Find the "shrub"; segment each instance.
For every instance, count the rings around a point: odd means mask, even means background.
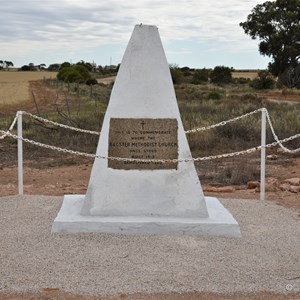
[[[197,70],[195,71],[192,79],[192,83],[195,84],[200,84],[208,82],[209,78],[210,72],[209,70],[204,68],[205,69]]]
[[[221,93],[215,92],[217,91],[213,91],[209,93],[207,97],[208,97],[208,99],[216,100],[220,100],[222,98],[220,94]]]
[[[251,80],[249,78],[239,77],[237,78],[235,78],[233,79],[233,83],[240,84],[246,84],[250,82]]]
[[[275,81],[275,80],[271,74],[272,73],[270,73],[266,71],[260,71],[257,78],[253,79],[251,83],[250,82],[250,86],[257,90],[270,89],[274,88],[276,82]]]
[[[67,82],[73,82],[84,83],[88,80],[92,78],[92,77],[88,69],[85,67],[81,65],[74,65],[76,66],[66,67],[62,68],[57,75],[57,78],[60,80]]]
[[[219,85],[227,84],[232,82],[232,73],[233,69],[228,67],[222,66],[216,66],[212,72],[210,78],[212,83]]]
[[[91,78],[87,80],[86,83],[88,85],[94,85],[98,84],[97,80],[95,78]]]
[[[233,165],[225,167],[224,174],[220,174],[218,177],[219,180],[224,182],[224,183],[236,185],[245,184],[249,181],[258,180],[259,178],[260,172],[259,167],[251,162],[250,162],[245,158],[238,158],[240,159],[236,159],[236,163],[234,167]],[[224,176],[224,178],[221,177]]]
[[[171,67],[170,70],[172,78],[173,84],[180,84],[182,81],[184,76],[182,71],[177,67]]]
[[[244,94],[241,98],[243,100],[256,100],[258,98],[256,94],[250,93],[246,93],[248,94]]]

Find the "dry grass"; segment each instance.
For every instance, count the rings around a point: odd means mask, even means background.
[[[244,78],[252,80],[258,76],[258,72],[232,72],[232,77],[235,78]]]
[[[11,72],[5,71],[0,71],[0,104],[13,104],[28,100],[30,98],[29,83],[30,81],[39,80],[44,78],[48,78],[55,77],[57,73],[44,71],[40,72],[29,72],[9,71]]]

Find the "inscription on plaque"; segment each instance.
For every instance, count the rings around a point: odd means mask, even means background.
[[[177,162],[169,162],[165,163],[161,162],[152,162],[146,160],[173,159],[178,159],[178,128],[177,119],[138,119],[116,118],[111,118],[110,122],[108,155],[111,157],[116,157],[138,159],[135,161],[120,161],[109,159],[108,162],[108,167],[115,169],[133,170],[148,169],[177,169]]]

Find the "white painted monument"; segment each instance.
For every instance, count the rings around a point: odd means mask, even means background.
[[[239,225],[232,216],[216,198],[204,197],[203,192],[194,165],[180,116],[169,68],[156,26],[136,25],[124,55],[112,92],[104,120],[96,154],[109,159],[95,158],[86,195],[66,195],[61,209],[53,224],[52,232],[105,232],[131,234],[180,234],[240,236]],[[115,160],[116,156],[125,160]],[[185,158],[189,162],[182,162]]]

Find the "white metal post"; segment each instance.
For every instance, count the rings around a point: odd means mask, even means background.
[[[22,112],[18,111],[18,115],[17,134],[19,138],[18,139],[18,193],[19,195],[23,195],[23,142],[21,138],[22,138]]]
[[[262,110],[261,130],[261,163],[260,182],[260,200],[265,200],[265,178],[266,158],[266,114],[266,110],[264,107]]]

